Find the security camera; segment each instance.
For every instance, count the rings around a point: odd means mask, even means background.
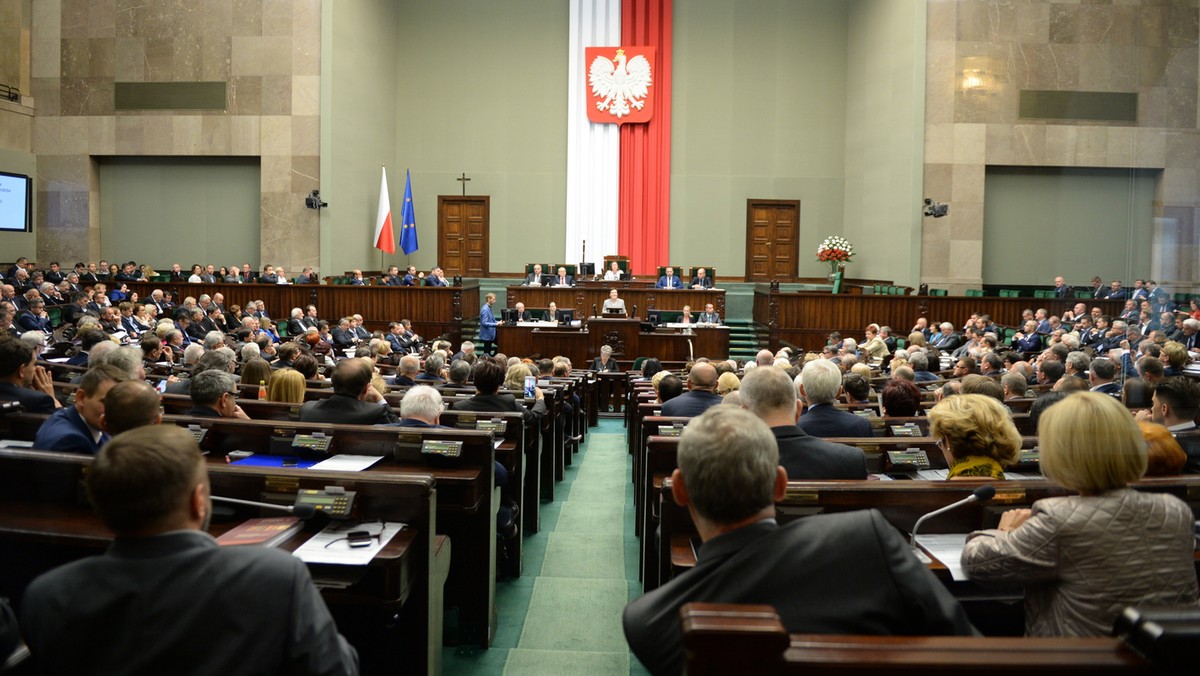
[[[940,218],[948,215],[949,206],[948,204],[936,202],[929,198],[924,198],[924,204],[923,215],[927,217]]]
[[[305,197],[305,204],[307,208],[318,210],[329,205],[327,203],[322,201],[320,195],[319,190],[312,190],[309,196]]]

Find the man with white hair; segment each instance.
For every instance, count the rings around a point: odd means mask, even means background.
[[[740,405],[767,423],[774,435],[780,451],[779,464],[787,470],[789,478],[794,480],[847,479],[865,479],[867,475],[866,460],[863,451],[855,447],[832,443],[807,433],[796,424],[803,419],[795,385],[784,370],[775,368],[757,368],[744,377],[739,391]]]
[[[1197,337],[1200,332],[1200,320],[1189,318],[1183,321],[1182,336],[1181,341],[1189,353],[1193,353],[1200,352],[1200,338]]]
[[[758,366],[769,366],[773,364],[775,356],[769,349],[762,349],[756,354],[755,363]]]
[[[799,378],[799,392],[807,404],[807,409],[797,422],[797,426],[809,435],[820,437],[873,437],[873,432],[869,421],[846,411],[835,408],[834,402],[842,391],[842,371],[838,366],[827,360],[814,360],[805,365]]]
[[[939,327],[940,332],[929,340],[929,346],[942,351],[952,351],[962,346],[963,342],[963,338],[961,334],[956,333],[954,325],[949,322],[943,322]]]
[[[401,358],[399,364],[397,372],[390,384],[397,387],[410,387],[416,384],[416,379],[420,372],[420,358],[416,355],[409,354]]]

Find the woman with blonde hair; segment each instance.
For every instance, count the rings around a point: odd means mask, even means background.
[[[1141,478],[1147,467],[1146,443],[1132,417],[1112,396],[1096,392],[1075,393],[1045,411],[1039,429],[1041,468],[1048,479],[1080,494],[1036,501],[1031,508],[1006,511],[996,528],[970,534],[962,555],[962,565],[972,581],[1025,587],[1026,634],[1032,636],[1108,636],[1121,609],[1131,605],[1195,605],[1200,597],[1194,565],[1194,517],[1188,505],[1170,494],[1131,490],[1127,485]]]
[[[271,376],[268,386],[268,401],[300,404],[304,402],[306,380],[300,372],[293,369],[281,369]]]
[[[741,382],[735,373],[727,372],[722,374],[718,377],[716,393],[723,397],[730,392],[739,390]]]
[[[524,387],[524,379],[532,374],[530,368],[526,365],[522,363],[517,363],[507,368],[503,388],[512,391],[522,391]]]
[[[1012,420],[1009,410],[993,397],[979,394],[963,394],[945,398],[928,412],[931,436],[936,438],[949,466],[948,479],[1005,479],[1003,468],[1016,462],[1021,445],[1021,438]]]

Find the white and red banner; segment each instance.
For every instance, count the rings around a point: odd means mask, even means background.
[[[374,247],[388,254],[395,254],[396,240],[394,235],[386,175],[386,169],[382,168],[382,173],[380,193],[375,232],[375,238]]]
[[[655,46],[624,46],[620,47],[590,47],[585,50],[585,60],[588,70],[587,80],[588,84],[587,109],[589,120],[596,123],[646,123],[653,117],[655,86],[654,78],[656,74]]]

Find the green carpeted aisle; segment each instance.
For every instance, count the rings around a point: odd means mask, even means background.
[[[448,675],[621,675],[647,673],[629,652],[621,631],[620,614],[627,601],[641,593],[637,567],[638,545],[634,532],[629,461],[625,445],[625,431],[620,419],[602,419],[599,426],[591,430],[586,442],[556,488],[556,502],[542,505],[542,531],[525,539],[524,573],[519,579],[497,583],[498,631],[493,647],[487,651],[474,648],[446,648],[443,653],[443,672]]]

